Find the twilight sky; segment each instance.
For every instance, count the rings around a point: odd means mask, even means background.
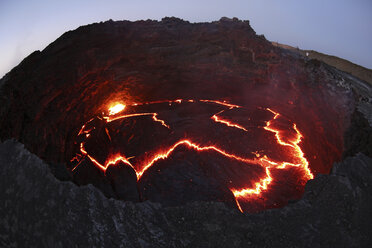
[[[257,34],[263,34],[269,40],[294,46],[303,49],[311,49],[344,58],[368,68],[372,68],[372,0],[228,0],[191,0],[185,1],[167,0],[36,0],[0,0],[0,78],[35,50],[42,50],[66,31],[75,29],[82,25],[109,20],[131,20],[150,19],[159,20],[165,16],[175,16],[193,22],[206,22],[218,20],[223,16],[234,17],[250,21],[251,25]]]

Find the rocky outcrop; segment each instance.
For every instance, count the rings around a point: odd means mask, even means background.
[[[79,187],[70,182],[59,181],[51,173],[47,164],[26,150],[23,145],[11,139],[0,144],[0,199],[0,247],[7,247],[142,247],[357,247],[368,247],[371,243],[370,231],[372,227],[372,159],[362,154],[346,158],[343,162],[335,164],[330,175],[320,175],[307,183],[304,198],[281,209],[265,211],[259,214],[243,214],[220,203],[197,202],[179,207],[163,207],[159,204],[148,202],[139,203],[125,202],[106,198],[101,192],[91,185]]]
[[[326,54],[321,53],[317,51],[311,50],[302,50],[297,47],[293,47],[288,45],[281,44],[277,42],[272,42],[273,45],[279,47],[290,50],[301,55],[310,59],[314,59],[319,60],[336,68],[341,71],[347,72],[348,73],[367,82],[372,85],[372,70],[359,65],[353,63],[347,60],[334,56]]]
[[[351,124],[349,128],[345,133],[345,148],[343,156],[345,157],[352,156],[360,152],[361,152],[370,157],[372,157],[372,127],[369,123],[367,119],[365,119],[362,113],[358,111],[355,111],[352,116],[352,120]]]

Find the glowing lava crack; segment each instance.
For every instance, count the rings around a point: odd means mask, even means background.
[[[260,180],[254,183],[255,187],[245,188],[229,188],[234,196],[237,206],[242,213],[243,211],[240,202],[250,198],[259,196],[264,192],[270,190],[270,184],[274,181],[272,169],[280,170],[292,167],[301,168],[302,174],[302,179],[306,181],[313,178],[313,174],[310,170],[308,161],[305,157],[304,153],[299,145],[303,136],[294,122],[292,127],[295,133],[295,137],[287,137],[284,130],[275,127],[273,122],[281,116],[278,112],[268,108],[264,110],[271,112],[273,116],[271,120],[267,121],[263,129],[273,134],[277,144],[287,148],[293,158],[291,162],[285,161],[276,161],[263,154],[256,152],[253,158],[243,157],[227,151],[215,145],[210,145],[204,146],[195,142],[190,139],[182,139],[167,148],[164,148],[154,154],[149,158],[139,164],[133,165],[125,155],[119,154],[107,158],[105,163],[101,163],[86,151],[85,145],[86,139],[90,138],[91,132],[95,127],[86,128],[95,119],[93,118],[84,124],[78,134],[78,136],[85,135],[85,139],[80,144],[80,153],[70,161],[73,162],[77,161],[72,171],[76,169],[84,158],[88,158],[95,166],[105,173],[108,167],[116,164],[120,161],[134,169],[138,182],[146,171],[160,160],[165,160],[174,152],[177,147],[182,146],[199,152],[210,151],[232,160],[237,161],[248,166],[257,165],[263,167],[266,174]],[[212,100],[185,100],[179,99],[171,101],[161,101],[138,104],[126,105],[119,103],[110,106],[108,110],[108,114],[98,118],[103,120],[107,123],[128,118],[144,116],[150,116],[152,120],[159,123],[167,129],[173,128],[163,120],[158,117],[158,112],[131,113],[123,114],[121,113],[132,106],[142,106],[160,103],[179,104],[183,102],[191,103],[216,104],[229,110],[243,108],[243,107],[222,101]],[[242,125],[235,123],[220,116],[225,110],[221,110],[209,118],[219,124],[245,132],[248,132],[247,128]],[[111,140],[108,130],[105,129],[108,136]]]

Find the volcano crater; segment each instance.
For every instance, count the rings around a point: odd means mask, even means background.
[[[341,160],[343,153],[354,150],[345,144],[344,135],[351,130],[356,110],[360,104],[358,86],[364,83],[320,62],[305,58],[286,50],[273,46],[263,36],[257,36],[247,21],[221,19],[217,22],[192,24],[178,19],[166,18],[161,21],[107,22],[88,25],[66,33],[41,52],[34,52],[1,80],[0,136],[2,140],[13,137],[24,143],[27,148],[49,163],[54,170],[67,170],[68,178],[79,185],[92,184],[107,196],[128,201],[153,201],[172,206],[181,205],[194,201],[218,201],[244,212],[255,212],[285,206],[288,202],[301,198],[306,182],[319,174],[328,174],[334,162]]]

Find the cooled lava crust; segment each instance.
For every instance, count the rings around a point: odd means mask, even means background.
[[[152,200],[167,205],[178,205],[193,201],[221,201],[242,211],[253,212],[286,205],[289,200],[300,199],[307,181],[320,173],[328,173],[334,162],[340,160],[343,149],[343,135],[349,124],[354,102],[349,91],[337,86],[338,81],[322,64],[273,46],[262,36],[257,36],[247,21],[224,19],[210,23],[191,23],[175,18],[165,18],[161,21],[115,22],[111,21],[85,26],[66,33],[41,52],[34,52],[1,80],[0,117],[0,136],[2,140],[13,137],[25,144],[27,148],[51,164],[57,163],[68,168],[74,182],[80,185],[91,183],[102,190],[107,196],[132,201]]]

